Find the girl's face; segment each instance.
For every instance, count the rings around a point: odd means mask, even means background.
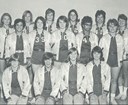
[[[3,20],[3,24],[8,25],[10,24],[10,20],[9,16],[5,16],[7,15],[4,16],[2,22]]]
[[[98,24],[103,24],[104,20],[104,18],[102,14],[98,15],[96,20]]]
[[[76,17],[77,17],[75,13],[73,12],[71,12],[69,16],[70,16],[71,21],[76,21]]]
[[[123,19],[119,18],[118,22],[120,27],[122,27],[126,26],[126,21]]]
[[[109,23],[109,24],[108,28],[110,33],[116,33],[117,32],[117,28],[119,28],[113,24],[115,23]]]
[[[39,19],[38,18],[36,25],[37,25],[37,29],[43,29],[43,21]]]
[[[51,12],[47,14],[46,17],[48,21],[53,21],[53,13]]]
[[[18,22],[16,25],[16,30],[17,32],[21,32],[23,29],[23,23],[22,22]]]
[[[27,13],[25,16],[25,22],[27,23],[31,22],[31,17],[30,13]]]
[[[51,67],[52,63],[52,59],[51,58],[44,61],[45,65],[47,68]]]
[[[77,57],[77,51],[72,52],[69,56],[70,58],[70,61],[76,61]]]
[[[66,22],[62,21],[64,20],[59,19],[59,23],[60,29],[65,29],[66,27]]]
[[[93,54],[94,60],[100,60],[100,58],[101,54],[97,52],[94,52]]]
[[[15,60],[17,61],[11,61],[11,65],[14,69],[15,68],[19,66],[19,61]]]

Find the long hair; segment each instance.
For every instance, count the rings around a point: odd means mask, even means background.
[[[4,24],[3,21],[4,16],[8,16],[10,20],[9,27],[12,27],[11,22],[12,24],[12,19],[10,14],[8,13],[4,13],[1,17],[1,26],[2,28]]]
[[[102,49],[98,46],[95,46],[92,50],[91,54],[92,58],[92,60],[94,60],[93,53],[95,52],[100,53],[100,60],[103,61],[104,61],[103,54],[102,50],[104,49]]]
[[[127,28],[127,16],[124,14],[119,14],[118,18],[118,22],[120,18],[121,19],[125,20],[125,25]]]
[[[42,65],[45,65],[45,60],[52,59],[52,64],[50,65],[54,65],[54,54],[50,52],[46,52],[43,54]]]
[[[31,11],[27,10],[25,11],[24,12],[22,16],[22,19],[25,20],[25,16],[28,14],[30,14],[30,18],[31,16],[30,21],[31,22],[33,22],[33,16]]]
[[[118,27],[119,25],[117,20],[115,19],[109,19],[107,23],[107,28],[109,33],[109,28],[108,28],[110,24],[111,23],[112,23],[116,26]],[[117,29],[118,31],[118,28]]]
[[[45,13],[45,18],[47,21],[47,14],[52,13],[53,13],[53,20],[54,22],[55,15],[55,11],[53,9],[49,8],[48,8]]]
[[[97,10],[96,14],[95,15],[95,21],[97,24],[97,17],[100,15],[102,15],[104,20],[103,19],[103,24],[105,24],[106,16],[106,12],[102,10]]]
[[[79,55],[78,50],[74,47],[73,47],[69,49],[68,52],[68,56],[67,61],[70,61],[70,59],[69,55],[72,53],[76,51],[77,52],[77,56],[76,61],[80,60],[79,59]]]
[[[56,26],[59,30],[60,26],[59,25],[59,20],[63,20],[66,24],[66,27],[65,28],[67,29],[69,25],[69,22],[66,16],[60,16],[57,20]]]
[[[34,24],[34,29],[37,29],[37,21],[40,20],[43,22],[43,29],[45,29],[46,25],[46,21],[45,20],[42,16],[38,16],[35,21]]]
[[[76,10],[75,9],[71,9],[68,14],[68,20],[71,21],[70,16],[71,12],[74,12],[76,16],[76,22],[79,22],[81,20],[79,19],[78,18],[78,14]]]

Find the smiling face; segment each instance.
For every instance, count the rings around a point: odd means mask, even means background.
[[[83,25],[85,31],[90,31],[92,27],[91,23],[87,23],[86,21],[85,25]]]
[[[100,60],[101,54],[97,52],[94,52],[93,55],[94,60]]]
[[[43,21],[39,19],[38,18],[36,25],[37,25],[37,29],[43,29]]]
[[[16,25],[16,30],[17,32],[21,32],[23,29],[23,23],[22,22],[18,22]]]
[[[3,24],[8,25],[10,24],[10,17],[6,15],[3,17],[2,23],[3,21]]]
[[[113,24],[115,23],[109,23],[109,24],[108,28],[110,33],[116,33],[118,27]]]
[[[12,62],[11,60],[11,65],[13,68],[17,68],[19,65],[19,61],[17,60],[13,60]]]
[[[76,21],[77,16],[76,16],[75,12],[71,12],[69,16],[71,21]]]
[[[119,18],[118,23],[120,27],[125,27],[126,25],[126,21],[123,19]]]
[[[51,67],[52,63],[52,59],[51,58],[44,61],[45,65],[47,68]]]
[[[96,20],[98,24],[103,24],[104,20],[104,18],[102,14],[101,14],[97,16]]]
[[[76,61],[77,57],[78,56],[77,51],[72,52],[69,56],[70,60],[71,61]]]

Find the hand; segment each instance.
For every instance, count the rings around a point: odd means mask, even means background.
[[[26,61],[27,59],[27,65],[30,65],[31,63],[31,58],[27,58]]]
[[[36,100],[42,97],[39,95],[37,95],[36,98]]]
[[[25,95],[21,95],[21,98],[25,99],[27,97]]]
[[[63,90],[62,93],[62,97],[66,92],[67,94],[67,90]]]

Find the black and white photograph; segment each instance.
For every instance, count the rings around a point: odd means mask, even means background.
[[[128,0],[0,0],[0,105],[94,105],[128,105]]]

